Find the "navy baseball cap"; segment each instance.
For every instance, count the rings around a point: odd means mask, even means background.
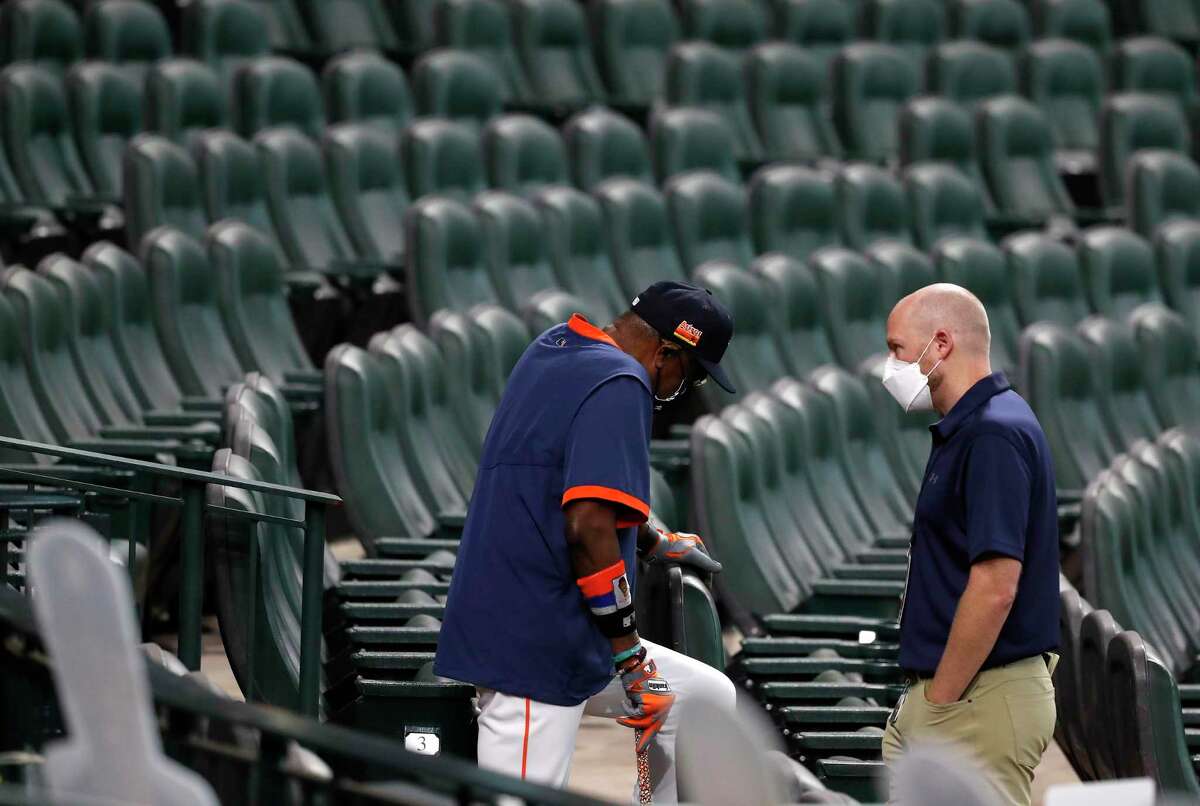
[[[683,282],[662,281],[652,284],[632,301],[632,310],[658,332],[664,340],[676,343],[688,351],[720,386],[730,393],[735,393],[734,387],[719,364],[733,334],[733,318],[727,308],[706,289]]]

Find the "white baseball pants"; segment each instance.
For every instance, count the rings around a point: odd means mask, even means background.
[[[584,703],[569,707],[548,704],[483,688],[479,688],[478,761],[480,766],[532,781],[562,788],[568,781],[576,737],[584,713],[614,719],[625,716],[623,687],[618,675],[607,687]],[[675,803],[678,799],[675,771],[675,742],[680,716],[690,703],[701,700],[725,705],[731,712],[735,709],[735,687],[725,675],[700,661],[642,639],[648,658],[654,660],[661,676],[669,682],[676,699],[662,727],[647,745],[653,798],[656,803]],[[628,751],[632,757],[634,741],[632,728],[628,741]],[[639,803],[636,783],[631,802]]]

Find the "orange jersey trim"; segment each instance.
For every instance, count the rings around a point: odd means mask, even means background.
[[[578,586],[585,597],[590,598],[613,593],[613,582],[626,574],[626,568],[622,559],[615,563],[590,575],[576,580]]]
[[[526,777],[530,730],[531,703],[529,698],[525,698],[524,721],[524,733],[522,750],[521,769],[521,779],[525,781]]]
[[[615,347],[619,345],[606,333],[602,330],[591,324],[585,317],[577,313],[572,315],[571,319],[567,323],[568,328],[580,336],[607,343]]]
[[[641,519],[632,522],[628,519],[618,519],[617,527],[621,527],[640,524],[648,518],[650,510],[649,505],[631,495],[619,490],[599,485],[579,485],[565,490],[561,502],[562,506],[579,499],[597,499],[617,503],[639,514]]]

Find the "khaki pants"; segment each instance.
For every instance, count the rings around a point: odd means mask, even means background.
[[[1029,806],[1034,771],[1051,739],[1056,721],[1054,690],[1051,676],[1059,656],[1050,654],[1050,664],[1040,655],[981,672],[971,683],[961,700],[946,704],[932,704],[925,698],[926,679],[910,683],[889,719],[883,739],[883,758],[889,765],[896,761],[910,742],[953,742],[971,754],[991,772],[991,783],[1006,806]]]

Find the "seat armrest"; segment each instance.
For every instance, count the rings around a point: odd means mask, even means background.
[[[152,457],[162,454],[176,454],[182,446],[175,440],[124,440],[96,438],[72,441],[65,446],[81,450],[104,454],[134,458],[143,458]]]
[[[220,419],[219,412],[187,411],[172,412],[166,411],[149,411],[143,413],[142,420],[147,426],[162,427],[187,427],[205,424],[216,424]]]
[[[207,412],[214,414],[220,417],[224,405],[222,400],[218,399],[199,397],[183,397],[180,401],[181,408],[186,411]]]
[[[322,371],[315,369],[310,370],[299,369],[295,370],[288,370],[283,373],[283,379],[286,384],[293,384],[298,386],[309,385],[323,385],[324,381],[324,375]]]
[[[132,427],[107,427],[100,429],[99,436],[105,439],[128,440],[173,440],[181,442],[199,441],[214,445],[219,441],[220,429],[214,423],[205,423],[201,426],[189,427],[156,427],[152,426]]]

